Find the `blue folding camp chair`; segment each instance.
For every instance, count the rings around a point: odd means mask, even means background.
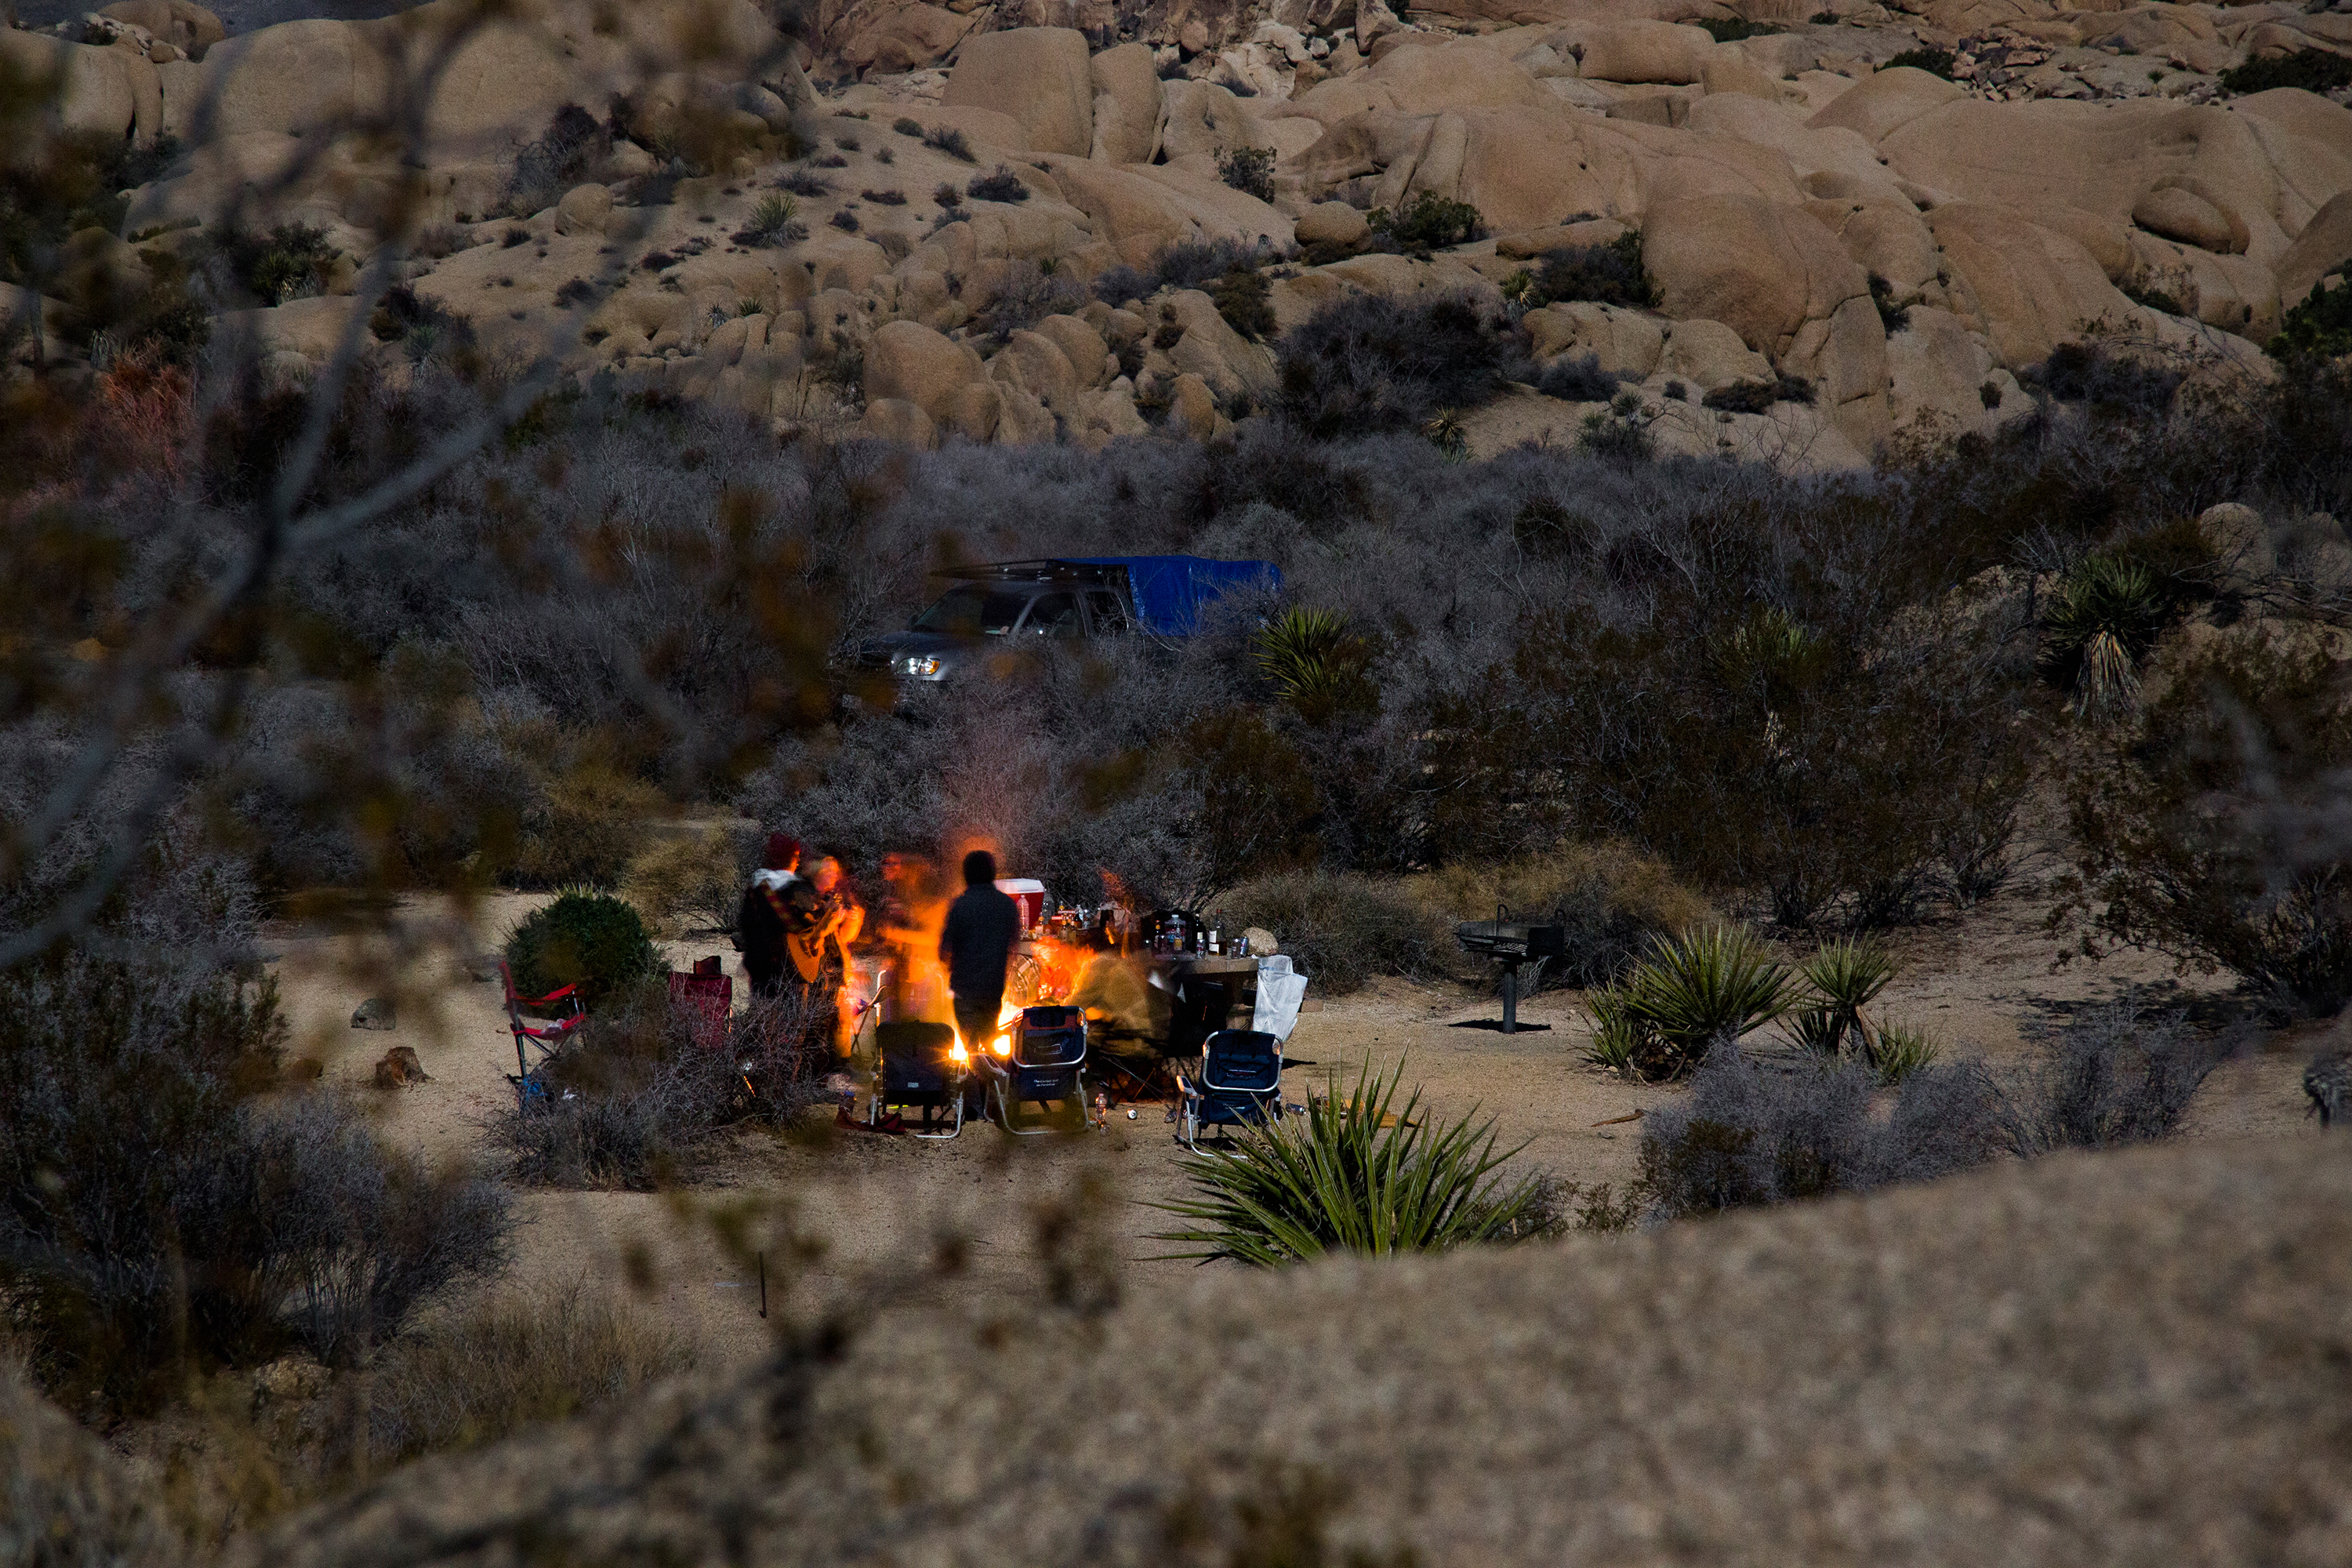
[[[1083,1070],[1087,1057],[1086,1020],[1082,1009],[1052,1004],[1026,1007],[1012,1030],[979,1054],[1000,1125],[1019,1135],[1035,1135],[1050,1129],[1014,1126],[1013,1111],[1018,1103],[1074,1100],[1085,1117],[1086,1091]]]
[[[1251,1030],[1227,1029],[1212,1034],[1205,1041],[1196,1080],[1178,1079],[1181,1095],[1180,1139],[1195,1152],[1202,1152],[1197,1141],[1203,1131],[1215,1126],[1260,1126],[1282,1115],[1281,1089],[1282,1043],[1275,1035]]]
[[[950,1024],[893,1021],[877,1024],[877,1070],[868,1125],[877,1127],[892,1107],[919,1108],[924,1130],[911,1132],[917,1138],[949,1140],[958,1136],[964,1120],[970,1064]],[[938,1116],[952,1117],[946,1131],[931,1131]]]

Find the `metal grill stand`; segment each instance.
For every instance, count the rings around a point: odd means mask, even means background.
[[[1535,961],[1538,974],[1545,960],[1565,956],[1565,922],[1557,918],[1513,917],[1499,908],[1495,921],[1465,922],[1456,926],[1456,939],[1465,950],[1491,959],[1502,964],[1503,1033],[1517,1033],[1518,971],[1523,962]]]

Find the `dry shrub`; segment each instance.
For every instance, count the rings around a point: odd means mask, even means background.
[[[398,1462],[493,1441],[529,1425],[562,1420],[630,1394],[649,1382],[692,1369],[696,1357],[691,1344],[622,1301],[576,1283],[564,1288],[497,1294],[425,1326],[388,1347],[379,1360],[368,1403],[369,1453],[377,1462]]]
[[[1284,953],[1325,993],[1348,993],[1385,973],[1423,978],[1446,973],[1455,944],[1444,921],[1396,879],[1314,870],[1289,872],[1244,883],[1219,896],[1214,914],[1228,931],[1257,926],[1276,933]]]
[[[1453,866],[1407,879],[1406,888],[1441,916],[1456,921],[1490,919],[1498,908],[1515,913],[1559,914],[1568,929],[1568,954],[1545,969],[1545,978],[1581,987],[1607,981],[1632,965],[1655,936],[1678,937],[1714,918],[1707,900],[1677,879],[1665,863],[1619,840],[1596,844],[1572,845],[1516,860]]]
[[[714,826],[699,834],[666,837],[645,850],[630,866],[622,886],[624,895],[665,937],[680,937],[699,931],[732,933],[736,925],[742,889],[749,874],[738,836],[724,826]]]
[[[547,887],[577,884],[604,888],[617,886],[645,844],[649,823],[666,812],[666,801],[657,787],[628,775],[602,759],[591,757],[573,763],[549,780],[542,799],[526,818],[515,871],[525,886]]]

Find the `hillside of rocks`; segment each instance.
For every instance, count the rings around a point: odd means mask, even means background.
[[[2174,1145],[2005,1166],[1926,1186],[1537,1247],[1276,1271],[1206,1270],[1178,1288],[1090,1312],[1081,1251],[1059,1271],[1080,1285],[949,1312],[861,1310],[845,1342],[818,1338],[730,1387],[677,1386],[616,1412],[415,1466],[241,1543],[231,1561],[282,1568],[544,1563],[1246,1563],[1927,1564],[2331,1564],[2352,1551],[2352,1155],[2338,1139]],[[98,1447],[0,1377],[0,1457],[17,1447],[18,1522],[63,1519],[109,1561],[152,1562],[142,1507]]]
[[[2352,8],[2280,4],[2063,9],[2044,0],[1927,0],[1915,11],[1844,0],[1459,0],[1400,15],[1377,0],[824,4],[778,21],[746,0],[614,7],[548,0],[478,26],[456,0],[373,22],[294,21],[232,37],[192,0],[126,0],[61,31],[0,33],[8,58],[63,73],[68,122],[125,139],[176,138],[177,156],[131,195],[121,235],[79,237],[87,275],[143,277],[235,226],[313,225],[337,259],[273,300],[230,300],[218,323],[293,376],[322,362],[346,328],[414,359],[434,334],[402,341],[410,320],[458,318],[489,353],[519,363],[551,351],[576,383],[733,405],[777,423],[907,439],[1098,444],[1154,430],[1213,438],[1276,393],[1275,340],[1337,297],[1464,293],[1514,325],[1532,367],[1582,358],[1636,395],[1664,448],[1853,465],[1901,440],[1982,433],[2032,406],[2019,376],[2086,334],[2222,382],[2266,374],[2260,345],[2352,247],[2352,89],[2231,91],[2223,75],[2249,63],[2352,61]],[[1654,302],[1525,304],[1548,253],[1637,237]],[[1520,387],[1468,418],[1474,448],[1569,428],[1591,410]],[[1374,224],[1433,196],[1476,209],[1466,243],[1402,245]],[[1209,269],[1255,268],[1271,317],[1234,310],[1211,277],[1156,265],[1173,247],[1223,243]],[[396,240],[404,317],[351,322],[361,265]],[[1737,386],[1763,394],[1718,411],[1701,398]]]

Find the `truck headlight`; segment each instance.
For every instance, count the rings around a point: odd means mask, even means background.
[[[943,665],[942,659],[937,655],[906,655],[898,660],[898,673],[909,679],[930,680],[940,679]]]

